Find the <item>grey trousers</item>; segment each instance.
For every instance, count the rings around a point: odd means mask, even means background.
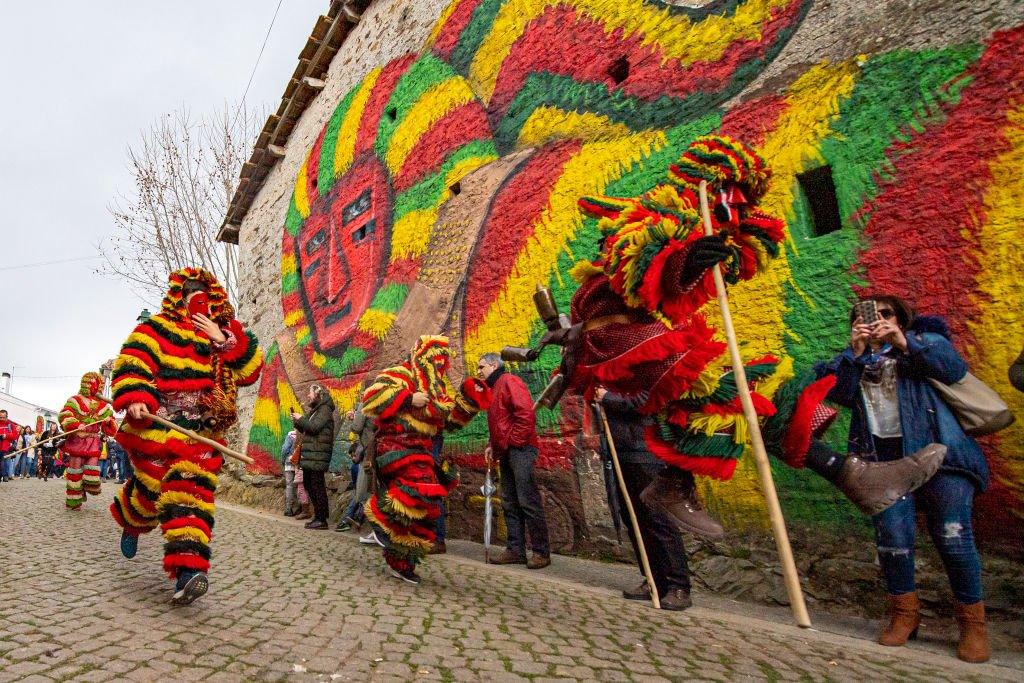
[[[295,470],[284,470],[285,488],[285,512],[287,512],[295,510],[297,506],[296,493],[296,485],[294,481],[295,474]]]

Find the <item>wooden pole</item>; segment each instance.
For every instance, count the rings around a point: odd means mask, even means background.
[[[617,480],[624,499],[639,551],[642,568],[649,586],[653,604],[656,609],[661,609],[660,599],[657,586],[654,580],[638,522],[630,496],[626,486],[607,418],[602,406],[595,401],[594,406],[600,419],[608,446]]]
[[[720,265],[715,265],[713,275],[731,362],[749,433],[760,482],[766,501],[771,525],[782,567],[785,584],[795,621],[800,627],[807,628],[811,626],[784,520],[774,484],[769,460],[763,441],[757,416],[750,394],[728,303],[727,292]],[[705,236],[713,234],[707,191],[707,181],[701,181],[699,188],[699,201]]]
[[[37,442],[31,446],[9,453],[3,456],[6,459],[10,458],[39,446],[44,443],[68,436],[69,435],[85,429],[97,423],[93,423],[70,431],[61,433],[57,435]]]
[[[178,432],[196,441],[211,447],[225,455],[229,456],[246,464],[253,464],[254,460],[248,456],[229,448],[226,446],[186,428],[180,426],[170,421],[144,410],[142,415],[161,425]]]

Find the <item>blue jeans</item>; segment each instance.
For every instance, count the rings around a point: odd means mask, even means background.
[[[534,477],[534,464],[538,456],[538,448],[531,446],[513,447],[499,459],[501,501],[507,530],[507,548],[509,552],[520,557],[524,556],[528,534],[532,552],[546,558],[550,554],[548,529],[542,497]]]
[[[29,476],[29,466],[30,454],[27,452],[21,454],[15,458],[14,473],[17,476]]]
[[[973,483],[963,476],[949,473],[939,472],[927,483],[916,491],[901,498],[896,504],[873,518],[878,553],[884,581],[889,595],[900,595],[915,591],[915,566],[914,561],[916,526],[916,510],[918,506],[925,512],[929,533],[945,567],[954,596],[961,604],[970,605],[982,600],[981,569],[980,558],[973,539],[972,522],[972,508],[975,489]]]
[[[108,465],[110,461],[108,455],[108,459],[104,459],[100,460],[99,464],[100,472],[100,478],[106,478],[108,470]]]
[[[2,468],[0,468],[0,476],[7,478],[14,478],[14,472],[15,458],[4,458]]]

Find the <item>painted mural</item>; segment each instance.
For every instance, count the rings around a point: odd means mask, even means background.
[[[1005,370],[1024,344],[1024,257],[1019,248],[1024,226],[1024,26],[995,33],[985,42],[914,51],[900,50],[810,66],[791,77],[786,88],[724,107],[779,54],[807,14],[812,0],[723,0],[695,10],[642,0],[455,0],[445,9],[421,54],[402,57],[371,72],[342,99],[302,165],[282,233],[282,303],[287,329],[269,350],[248,449],[260,468],[272,472],[295,398],[293,387],[314,379],[327,383],[342,411],[354,405],[362,382],[402,350],[395,342],[403,319],[421,321],[451,335],[469,368],[483,352],[535,343],[543,331],[530,297],[537,283],[548,285],[565,311],[575,286],[568,269],[597,255],[597,222],[581,214],[576,201],[586,195],[636,196],[656,186],[693,137],[718,130],[757,146],[775,172],[762,206],[790,222],[782,254],[763,277],[730,290],[738,332],[753,354],[769,352],[801,368],[830,357],[846,344],[848,303],[862,290],[885,290],[905,296],[923,312],[946,315],[973,370],[1024,416],[1024,397],[1009,386]],[[979,535],[1019,553],[1024,506],[1024,419],[984,443],[994,473],[992,489],[979,500]],[[825,527],[864,525],[863,518],[823,481],[783,466],[774,472],[789,520]],[[541,410],[542,463],[551,473],[570,472],[590,433],[579,400],[568,396],[555,410]],[[731,483],[702,482],[704,497],[712,511],[733,528],[759,528],[766,522],[752,462],[745,457]],[[839,229],[826,233],[809,200],[805,173],[827,167],[834,183]],[[478,465],[487,434],[483,418],[445,443],[468,466]],[[451,304],[434,316],[421,312],[416,287],[444,272]],[[462,187],[488,172],[496,178],[474,204],[478,216],[454,216]],[[522,372],[536,396],[559,359],[551,349]],[[437,266],[455,232],[470,246],[463,262],[449,255],[449,271]],[[830,432],[837,445],[845,443],[842,419]],[[568,508],[580,506],[579,491],[569,494]],[[710,323],[718,325],[716,309],[707,308]]]

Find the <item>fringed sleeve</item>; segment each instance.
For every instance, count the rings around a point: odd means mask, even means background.
[[[263,363],[263,355],[255,335],[249,330],[244,328],[239,321],[232,319],[228,325],[227,330],[234,338],[235,342],[223,352],[222,356],[226,365],[234,372],[236,385],[247,386],[256,382],[260,375]]]
[[[159,368],[160,345],[149,326],[143,324],[136,327],[122,347],[121,352],[114,364],[112,379],[113,409],[119,411],[125,411],[132,403],[143,403],[149,412],[155,413],[160,406],[160,394],[156,386],[156,378]]]
[[[389,419],[399,411],[411,397],[414,392],[414,386],[412,374],[408,369],[402,366],[396,366],[382,371],[370,386],[364,391],[362,399],[363,405],[362,412],[369,417],[381,420]]]
[[[449,430],[464,427],[477,413],[488,409],[492,399],[492,392],[485,382],[476,378],[467,378],[463,383],[456,397],[456,405],[454,409],[449,415],[446,426]]]

